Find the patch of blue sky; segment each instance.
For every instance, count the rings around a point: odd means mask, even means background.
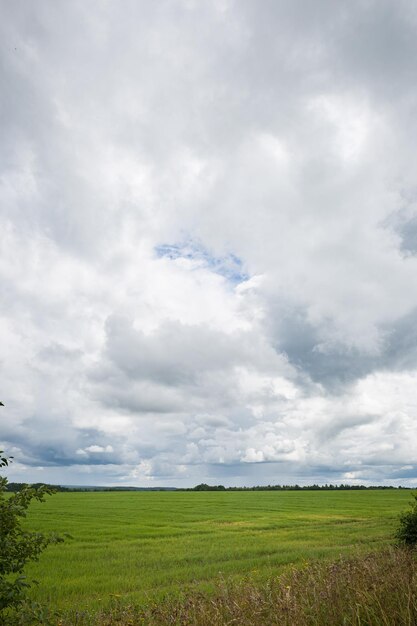
[[[249,279],[249,275],[244,270],[242,261],[239,257],[231,253],[227,255],[219,257],[213,255],[203,246],[197,242],[193,241],[187,241],[185,242],[170,244],[162,244],[155,247],[155,251],[158,257],[164,257],[173,260],[182,258],[197,262],[198,267],[204,267],[224,277],[233,284],[238,284]]]

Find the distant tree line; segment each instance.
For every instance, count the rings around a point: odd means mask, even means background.
[[[202,483],[194,487],[182,490],[193,491],[297,491],[301,490],[312,491],[326,490],[324,491],[337,490],[346,490],[389,489],[407,489],[407,487],[381,486],[382,485],[374,486],[357,485],[345,484],[341,484],[337,485],[331,484],[320,485],[316,484],[304,486],[296,485],[273,485],[246,487],[226,487],[222,485],[213,485],[213,486],[203,483]]]
[[[225,491],[226,487],[222,485],[213,485],[213,486],[203,483],[202,483],[189,490],[198,491]]]

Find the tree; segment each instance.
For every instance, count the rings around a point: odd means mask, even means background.
[[[41,533],[27,531],[22,528],[22,520],[26,517],[27,509],[33,500],[43,501],[46,495],[54,492],[51,488],[44,486],[36,488],[26,485],[18,492],[11,495],[6,494],[8,480],[4,477],[0,477],[0,623],[6,623],[1,620],[9,610],[18,608],[26,599],[28,589],[31,585],[24,575],[24,568],[28,561],[38,560],[40,554],[49,544],[64,541],[61,537],[53,535],[47,536]],[[11,460],[0,450],[0,469],[8,466]]]
[[[414,495],[415,501],[411,505],[411,510],[404,513],[400,516],[400,524],[395,535],[399,543],[406,546],[417,546],[417,495]]]

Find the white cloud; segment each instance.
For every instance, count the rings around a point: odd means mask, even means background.
[[[417,460],[411,443],[416,439],[417,301],[413,286],[417,269],[415,144],[416,140],[417,10],[406,0],[338,3],[324,1],[308,4],[243,1],[128,3],[122,11],[117,3],[39,1],[34,8],[21,0],[5,4],[0,26],[2,107],[0,170],[1,293],[0,314],[1,361],[5,420],[0,433],[3,448],[16,450],[15,475],[43,466],[45,481],[190,484],[210,478],[230,483],[329,480],[414,482]]]
[[[97,445],[89,445],[85,450],[86,452],[97,453],[103,453],[101,452],[111,453],[114,451],[112,446],[110,445],[105,446],[105,447]]]

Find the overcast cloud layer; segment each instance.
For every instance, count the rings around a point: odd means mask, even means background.
[[[329,482],[417,485],[417,5],[411,0],[210,0],[38,1],[1,0],[0,39],[0,276],[1,400],[0,445],[17,460],[8,474],[12,480],[61,482],[67,484],[194,485],[202,481],[227,485]]]

